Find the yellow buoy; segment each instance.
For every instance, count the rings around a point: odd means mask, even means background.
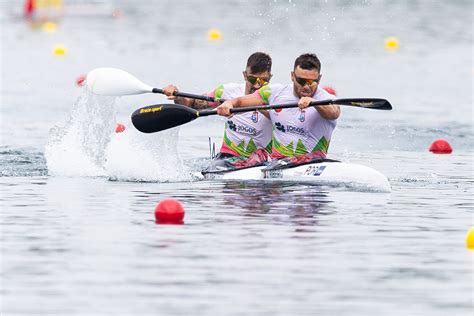
[[[59,9],[63,8],[63,0],[34,0],[34,6],[41,9],[44,8],[50,8]]]
[[[43,32],[48,33],[52,33],[56,32],[57,28],[57,24],[49,21],[50,22],[47,22],[43,23],[41,27]]]
[[[62,56],[66,55],[67,51],[66,47],[65,46],[61,44],[58,44],[53,47],[53,54],[56,56]]]
[[[399,49],[399,40],[395,37],[389,37],[385,39],[385,49],[389,51],[395,51]]]
[[[466,247],[471,250],[474,250],[474,227],[471,227],[467,234],[466,239]]]
[[[212,29],[208,31],[208,40],[212,41],[216,41],[221,39],[222,37],[221,32],[217,29]]]

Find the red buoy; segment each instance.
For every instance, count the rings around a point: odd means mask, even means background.
[[[337,95],[336,91],[333,87],[327,86],[323,87],[323,89],[327,91],[329,93],[335,96]]]
[[[80,87],[81,87],[85,84],[86,76],[87,75],[80,75],[76,80],[76,85]]]
[[[115,133],[120,133],[124,132],[126,128],[125,125],[121,124],[122,123],[117,123],[115,131]]]
[[[446,140],[442,139],[438,139],[434,141],[433,141],[431,145],[430,146],[429,151],[435,154],[448,154],[452,153],[453,150],[451,146]]]
[[[163,224],[183,224],[183,219],[185,214],[183,206],[180,202],[171,198],[162,200],[156,207],[155,210],[155,217],[156,223]]]
[[[28,18],[31,18],[33,14],[35,9],[34,2],[33,0],[26,0],[24,4],[24,16]]]

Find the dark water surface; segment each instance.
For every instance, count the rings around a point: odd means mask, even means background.
[[[194,2],[190,1],[115,1],[111,6],[121,8],[124,17],[68,15],[59,20],[58,31],[48,35],[22,19],[17,1],[1,2],[0,199],[0,314],[80,315],[473,315],[473,256],[465,247],[465,233],[474,223],[473,115],[472,104],[472,3],[468,1],[445,2],[339,1],[271,1]],[[208,163],[208,136],[220,145],[223,123],[218,117],[201,118],[178,129],[149,135],[137,133],[130,124],[130,112],[144,105],[167,102],[162,95],[127,96],[119,99],[95,97],[75,86],[75,78],[97,67],[110,66],[125,69],[150,85],[161,87],[172,82],[189,93],[203,93],[224,82],[239,82],[247,56],[258,49],[271,53],[274,63],[274,82],[287,82],[295,56],[309,51],[318,53],[323,62],[323,83],[334,86],[341,97],[384,97],[395,106],[392,112],[345,108],[331,142],[330,158],[371,166],[388,176],[392,189],[391,194],[289,183],[195,181],[191,175]],[[180,200],[186,209],[185,225],[156,225],[153,218],[154,205],[168,196]],[[447,138],[455,149],[451,155],[433,155],[426,150],[435,138]],[[386,52],[382,43],[387,36],[398,36],[401,48],[396,52]],[[51,46],[62,42],[69,50],[64,58],[51,56]],[[223,34],[222,41],[208,42],[207,30],[218,27]],[[117,120],[128,127],[123,134],[112,133]]]

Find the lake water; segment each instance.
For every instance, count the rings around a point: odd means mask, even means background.
[[[400,315],[472,315],[474,278],[473,253],[465,248],[465,235],[473,224],[474,164],[472,30],[472,3],[468,1],[282,1],[278,0],[221,2],[155,1],[74,2],[75,7],[58,20],[58,31],[49,34],[21,17],[22,4],[10,0],[1,2],[0,203],[0,315]],[[94,96],[75,84],[76,78],[97,67],[121,67],[148,84],[159,88],[175,82],[182,91],[201,94],[224,82],[240,82],[248,54],[261,50],[272,54],[274,82],[288,83],[294,59],[303,52],[316,52],[322,61],[323,84],[335,87],[339,97],[383,97],[393,103],[393,112],[344,107],[331,143],[329,158],[371,166],[387,176],[393,190],[389,194],[291,183],[196,181],[191,175],[209,162],[209,137],[220,147],[224,120],[217,117],[201,118],[178,129],[147,135],[138,133],[130,123],[130,114],[140,106],[168,102],[163,95],[142,95],[117,98]],[[152,215],[157,202],[170,197],[180,200],[186,211],[184,225],[157,225]],[[451,155],[435,155],[428,152],[429,143],[438,138],[447,139],[455,149]],[[384,49],[384,39],[396,35],[401,48],[393,53]],[[56,57],[51,54],[52,46],[62,43],[68,50],[66,56]],[[220,29],[222,40],[210,42],[206,35],[210,28]],[[114,134],[116,122],[126,124],[126,132]],[[122,15],[115,19],[107,12],[118,7]],[[94,4],[93,14],[82,11]]]

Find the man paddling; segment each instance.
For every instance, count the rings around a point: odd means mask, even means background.
[[[209,171],[231,169],[257,165],[267,161],[271,151],[272,129],[270,120],[259,112],[255,111],[234,115],[228,118],[225,125],[225,129],[223,141],[220,151],[207,170]],[[268,84],[272,76],[271,72],[272,60],[268,54],[260,52],[256,52],[249,56],[245,71],[243,71],[243,75],[245,82],[241,84],[231,83],[221,85],[207,95],[217,99],[230,99],[251,94]],[[219,103],[173,96],[179,89],[174,85],[169,85],[163,89],[169,100],[173,99],[175,103],[182,104],[196,109],[200,109],[218,106]]]
[[[332,133],[336,125],[336,122],[340,115],[340,109],[338,105],[315,106],[309,106],[312,101],[326,100],[336,98],[318,86],[321,79],[321,63],[316,55],[307,53],[300,56],[295,60],[294,68],[291,74],[292,83],[286,85],[274,84],[266,85],[249,95],[229,100],[217,107],[218,114],[229,117],[231,108],[237,107],[254,106],[260,104],[275,104],[298,103],[299,108],[292,108],[272,110],[267,113],[271,120],[273,128],[273,137],[271,158],[286,158],[287,161],[296,163],[325,158],[327,154]]]

